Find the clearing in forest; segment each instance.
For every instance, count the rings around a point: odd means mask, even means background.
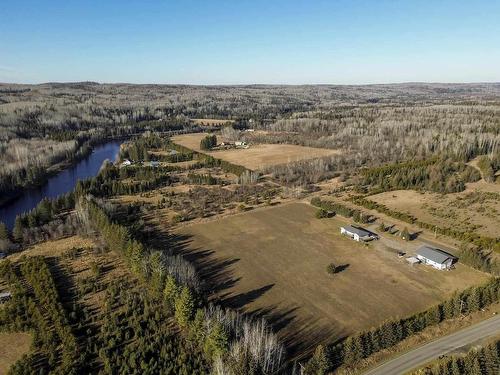
[[[56,240],[53,240],[39,243],[35,245],[29,247],[25,250],[21,252],[15,253],[7,257],[12,261],[17,261],[20,257],[24,255],[31,256],[46,256],[57,257],[61,256],[64,252],[72,248],[81,248],[90,247],[94,245],[94,241],[93,240],[76,235],[65,238]]]
[[[390,253],[375,249],[373,245],[363,245],[340,235],[339,226],[345,224],[340,218],[320,219],[315,218],[315,208],[304,203],[293,203],[280,206],[261,209],[229,217],[216,221],[184,227],[177,230],[180,251],[194,261],[203,277],[210,280],[214,298],[222,300],[223,304],[248,312],[265,315],[280,332],[289,348],[295,352],[301,353],[313,348],[320,342],[330,342],[359,330],[369,328],[391,317],[408,315],[437,303],[459,290],[486,280],[485,275],[460,264],[451,272],[438,271],[428,267],[411,267],[405,261]],[[332,262],[344,270],[333,276],[327,273],[326,267]]]
[[[240,165],[252,170],[260,170],[271,166],[304,160],[329,156],[339,154],[339,150],[317,148],[286,144],[255,144],[246,149],[233,149],[216,151],[202,152],[212,156],[235,164]],[[172,138],[174,142],[190,149],[200,152],[200,141],[208,134],[204,133],[198,133],[194,134],[188,134],[176,136]]]

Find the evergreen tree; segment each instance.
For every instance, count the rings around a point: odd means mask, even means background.
[[[22,217],[18,215],[19,216],[16,216],[15,222],[13,230],[13,234],[14,240],[18,241],[16,242],[21,242],[23,238],[23,233],[24,225],[22,219]]]
[[[343,350],[342,354],[343,358],[343,362],[347,365],[349,365],[353,364],[356,360],[356,355],[354,345],[354,340],[352,336],[350,336],[344,341],[343,346]]]
[[[184,286],[175,302],[174,306],[175,310],[175,317],[178,323],[182,328],[186,328],[194,314],[194,310],[195,306],[194,299],[190,290],[187,286]]]
[[[322,375],[326,374],[330,366],[327,354],[325,349],[322,345],[318,345],[314,353],[313,357],[309,360],[305,366],[303,371],[303,375]]]
[[[220,322],[215,322],[210,331],[205,341],[204,348],[206,355],[210,358],[221,356],[226,353],[229,348],[229,342],[227,334],[224,329],[224,328]]]
[[[164,291],[164,298],[166,302],[168,307],[173,310],[175,302],[179,294],[179,288],[176,281],[174,277],[170,275],[168,275],[166,279]]]
[[[426,325],[429,326],[435,325],[441,322],[442,317],[440,305],[438,305],[429,309],[426,314]]]
[[[408,227],[406,227],[402,230],[401,235],[400,235],[403,240],[408,241],[410,240],[410,234],[407,228]]]
[[[191,324],[190,328],[189,337],[192,342],[198,344],[204,342],[206,334],[205,323],[205,315],[203,309],[197,309],[195,316]]]
[[[0,240],[7,240],[9,237],[8,229],[4,223],[0,221]]]

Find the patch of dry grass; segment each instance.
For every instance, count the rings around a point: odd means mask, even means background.
[[[7,374],[10,367],[25,354],[29,353],[33,337],[30,334],[22,332],[16,332],[12,333],[6,332],[0,332],[0,375]]]
[[[243,166],[252,170],[259,170],[264,169],[270,166],[289,163],[308,159],[312,159],[339,154],[339,150],[317,148],[286,144],[255,144],[246,149],[233,149],[207,152],[203,151],[205,153],[229,162]],[[189,134],[176,136],[172,138],[174,142],[191,149],[200,152],[200,140],[206,136],[204,132],[203,133]]]
[[[70,237],[52,241],[43,242],[29,247],[25,250],[21,252],[12,254],[7,258],[14,262],[24,255],[31,256],[50,256],[57,257],[61,256],[64,252],[73,247],[80,248],[90,247],[94,245],[94,241],[90,239],[75,235]]]

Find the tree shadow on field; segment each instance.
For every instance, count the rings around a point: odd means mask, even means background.
[[[235,309],[239,309],[252,302],[256,300],[272,288],[276,284],[270,284],[263,287],[252,290],[248,292],[237,294],[238,295],[228,297],[222,300],[221,303],[228,307]]]
[[[423,232],[424,231],[417,231],[419,232],[410,233],[410,241],[416,240]]]
[[[336,267],[335,269],[335,273],[340,273],[344,271],[348,268],[349,268],[350,264],[346,263],[348,264],[343,264]]]
[[[235,277],[232,269],[232,265],[239,261],[239,258],[232,257],[224,258],[216,258],[214,250],[197,248],[190,247],[192,236],[187,235],[171,234],[169,237],[169,251],[173,254],[177,254],[182,256],[188,261],[194,265],[198,274],[203,282],[203,287],[209,298],[220,293],[225,290],[230,288],[236,284],[241,278]]]
[[[270,307],[258,309],[249,312],[249,314],[257,318],[263,318],[272,326],[273,330],[279,337],[285,346],[287,351],[287,355],[290,361],[299,360],[303,360],[311,356],[318,344],[334,344],[338,342],[347,335],[333,323],[326,326],[315,319],[300,317],[300,306],[284,307],[279,307],[276,305]]]
[[[249,305],[257,300],[274,287],[274,282],[246,292],[235,294],[230,291],[240,280],[233,267],[240,259],[236,257],[220,257],[215,250],[193,246],[193,236],[185,234],[172,233],[168,234],[164,231],[159,231],[154,235],[148,236],[148,242],[157,249],[161,249],[170,255],[180,255],[195,266],[197,272],[203,283],[204,293],[209,301],[214,301],[224,307],[232,308],[256,319],[264,318],[269,324],[285,346],[290,360],[303,360],[312,354],[318,344],[331,344],[345,337],[347,333],[342,330],[342,325],[336,322],[318,318],[310,314],[305,315],[301,309],[301,305],[276,304],[252,310]],[[341,271],[348,268],[349,264],[339,265]]]

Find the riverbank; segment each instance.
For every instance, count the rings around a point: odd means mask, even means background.
[[[74,158],[62,162],[55,165],[48,170],[42,183],[22,189],[19,189],[19,193],[0,206],[0,221],[4,222],[8,228],[12,228],[16,217],[18,215],[31,210],[44,198],[54,198],[62,194],[72,191],[76,185],[77,181],[95,176],[98,172],[104,160],[108,159],[113,160],[118,156],[120,147],[122,141],[114,139],[101,144],[94,147],[78,158]]]

